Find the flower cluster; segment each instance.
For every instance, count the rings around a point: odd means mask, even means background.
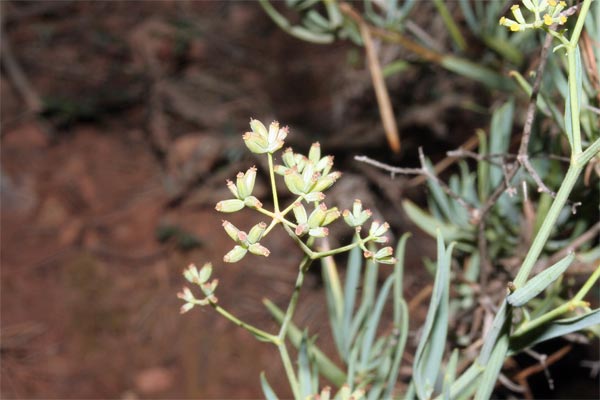
[[[523,0],[522,3],[533,15],[533,21],[529,22],[524,17],[518,4],[512,6],[511,9],[514,19],[503,17],[499,20],[500,25],[506,26],[512,31],[522,31],[528,29],[536,29],[545,26],[550,26],[556,23],[562,25],[566,23],[567,17],[561,13],[566,6],[565,1],[547,0]]]
[[[216,204],[215,208],[217,211],[229,213],[238,211],[247,206],[251,208],[262,208],[262,203],[257,198],[251,195],[255,182],[257,169],[253,166],[244,173],[240,171],[237,175],[235,184],[231,181],[227,179],[227,187],[236,198],[221,201]]]
[[[225,255],[223,259],[225,262],[232,263],[239,261],[249,252],[253,254],[268,257],[270,253],[270,251],[259,243],[263,236],[267,227],[267,226],[264,222],[254,225],[251,229],[249,233],[240,230],[231,223],[227,221],[223,221],[223,226],[227,234],[237,243],[235,247]]]
[[[328,228],[325,227],[341,216],[336,206],[330,209],[323,203],[318,203],[315,207],[314,211],[308,216],[305,208],[300,202],[294,203],[293,212],[297,222],[297,226],[295,230],[295,234],[300,237],[307,233],[311,236],[321,238],[328,235]]]
[[[267,153],[271,154],[280,149],[283,145],[288,132],[288,127],[280,128],[277,120],[271,123],[268,130],[266,128],[259,120],[251,119],[250,124],[252,132],[247,132],[243,135],[243,139],[246,145],[251,152],[259,154]]]
[[[311,147],[308,157],[298,153],[294,153],[291,148],[286,149],[282,156],[284,165],[277,165],[274,170],[278,175],[283,175],[286,186],[292,193],[301,196],[307,201],[318,201],[324,198],[323,192],[334,184],[341,175],[339,172],[330,172],[333,165],[333,156],[327,156],[321,157],[320,143],[316,142]]]
[[[215,290],[218,285],[218,280],[214,279],[209,282],[210,277],[212,273],[212,263],[206,263],[199,271],[193,263],[184,270],[183,275],[188,282],[199,286],[206,298],[201,299],[196,299],[189,287],[183,287],[182,291],[177,294],[177,297],[185,301],[185,304],[181,307],[180,312],[183,313],[190,311],[195,305],[204,306],[210,304],[215,304],[218,300],[214,293]]]

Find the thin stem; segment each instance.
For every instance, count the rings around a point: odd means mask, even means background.
[[[285,369],[288,380],[292,389],[293,394],[295,399],[300,399],[299,385],[298,380],[295,373],[291,359],[288,352],[284,341],[281,341],[277,346]]]
[[[570,40],[570,45],[574,48],[577,44],[582,31],[584,25],[585,19],[589,10],[592,0],[584,0],[583,4],[580,11],[579,18],[578,18]]]
[[[305,256],[302,261],[300,265],[294,289],[283,320],[278,336],[279,341],[283,342],[286,336],[288,327],[291,321],[297,305],[300,291],[303,284],[304,279],[305,275],[313,260],[309,256]]]
[[[273,157],[271,153],[268,153],[268,159],[269,171],[271,186],[271,191],[272,189],[274,207],[275,213],[279,213],[280,209],[279,208],[279,204],[276,185],[274,169],[273,161]]]
[[[600,264],[599,264],[594,272],[588,279],[582,287],[578,292],[573,298],[573,301],[578,301],[582,300],[589,291],[600,277]]]
[[[286,231],[290,236],[299,246],[305,254],[309,258],[314,260],[316,257],[315,256],[315,252],[296,235],[287,225],[283,225],[283,226]]]
[[[600,138],[594,141],[585,151],[577,156],[574,162],[579,165],[583,168],[593,157],[597,156],[600,151]]]
[[[247,330],[255,336],[263,339],[274,344],[279,345],[281,340],[276,336],[262,330],[254,326],[243,321],[236,317],[220,306],[216,303],[210,302],[210,304],[217,312],[236,325],[242,328]]]
[[[568,73],[568,82],[570,102],[569,106],[571,113],[571,121],[573,146],[572,151],[572,155],[577,155],[582,152],[580,122],[580,113],[578,97],[576,73],[576,56],[577,54],[576,45],[567,47]]]
[[[325,251],[319,252],[314,253],[315,258],[321,258],[334,255],[345,252],[349,251],[358,246],[363,247],[363,245],[374,238],[370,236],[364,239],[360,239],[360,241],[351,243],[351,244],[337,248]]]
[[[516,287],[522,286],[526,281],[531,271],[550,235],[555,225],[561,211],[566,203],[571,192],[583,167],[573,163],[569,168],[561,186],[558,191],[554,200],[532,244],[514,281]]]

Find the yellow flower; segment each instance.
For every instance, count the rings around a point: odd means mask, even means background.
[[[544,23],[549,26],[553,24],[553,19],[549,14],[545,14],[543,18],[544,18]]]

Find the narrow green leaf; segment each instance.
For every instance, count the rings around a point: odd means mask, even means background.
[[[344,298],[342,292],[338,271],[333,257],[327,257],[322,260],[322,272],[328,309],[328,314],[335,343],[339,353],[344,355],[345,351],[345,337],[347,333],[344,329],[343,323],[344,303]]]
[[[453,56],[447,56],[442,59],[441,64],[442,66],[451,71],[465,77],[484,84],[490,88],[509,92],[513,91],[514,85],[512,81],[492,70],[470,61]]]
[[[547,268],[528,281],[521,287],[517,289],[507,297],[507,302],[513,306],[520,307],[524,305],[548,287],[553,282],[564,273],[564,272],[571,264],[575,257],[574,253],[571,253],[555,264]]]
[[[507,353],[509,344],[509,335],[508,337],[509,323],[504,326],[506,331],[501,335],[496,343],[483,373],[483,375],[474,398],[476,400],[490,400],[494,388],[499,375]]]
[[[439,230],[437,236],[437,255],[438,259],[436,275],[428,312],[415,357],[413,379],[418,396],[423,399],[430,397],[433,391],[434,385],[438,376],[444,350],[447,335],[448,321],[450,266],[453,243],[446,249],[444,245],[444,240]]]
[[[508,317],[511,313],[511,307],[507,305],[506,298],[502,303],[493,321],[492,326],[487,335],[477,360],[480,365],[485,366],[487,363],[492,352],[496,342],[500,336],[504,327]]]
[[[298,379],[301,398],[306,398],[313,394],[317,392],[318,388],[312,388],[311,370],[310,366],[309,355],[308,335],[305,330],[302,335],[298,356]]]
[[[363,259],[360,247],[356,247],[350,251],[348,261],[346,272],[346,276],[344,288],[344,306],[342,328],[346,334],[344,335],[343,350],[340,355],[344,361],[346,361],[352,337],[349,335],[351,327],[352,318],[354,311],[356,297],[359,290],[359,282]]]
[[[361,364],[364,368],[371,357],[371,350],[379,322],[389,293],[393,283],[394,283],[394,277],[390,276],[385,282],[378,296],[374,307],[371,311],[363,338],[361,348]]]
[[[262,390],[264,395],[267,400],[278,400],[278,398],[268,382],[265,375],[264,371],[260,373],[260,378]]]
[[[507,152],[509,147],[513,121],[514,109],[514,101],[511,99],[494,111],[490,127],[490,133],[489,152],[495,154],[503,154]],[[490,185],[494,188],[498,186],[503,178],[503,170],[498,166],[492,166],[490,169]]]
[[[401,319],[399,323],[394,326],[399,330],[399,335],[397,344],[394,350],[394,358],[388,377],[386,389],[382,398],[392,398],[393,391],[398,378],[399,371],[404,351],[408,336],[409,329],[408,312],[408,307],[406,301],[402,298],[395,298],[395,305],[398,304],[400,309],[400,315]]]
[[[442,392],[444,400],[450,400],[451,398],[450,393],[450,389],[455,379],[457,363],[458,363],[458,349],[454,349],[454,350],[446,367],[446,370],[444,376]]]
[[[449,224],[445,224],[428,214],[409,200],[403,200],[402,205],[404,210],[413,223],[414,223],[421,229],[434,238],[436,235],[436,229],[439,229],[446,240],[457,240],[461,238],[461,234],[458,228]]]
[[[583,315],[570,318],[553,321],[538,328],[520,335],[516,337],[512,337],[510,343],[510,351],[512,355],[524,349],[545,341],[589,328],[590,327],[600,325],[600,309],[596,309]]]

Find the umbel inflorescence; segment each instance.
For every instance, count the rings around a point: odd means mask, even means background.
[[[373,221],[366,232],[362,229],[372,215],[370,210],[364,209],[361,200],[355,200],[352,209],[340,212],[337,206],[328,206],[325,202],[325,193],[341,177],[341,173],[333,170],[333,155],[322,156],[320,143],[313,143],[307,155],[295,152],[290,147],[281,152],[289,131],[288,127],[280,127],[279,122],[272,122],[268,128],[260,121],[253,119],[249,122],[251,130],[243,135],[244,144],[253,153],[267,156],[273,205],[269,210],[253,193],[258,170],[253,166],[245,172],[239,172],[234,181],[228,180],[226,184],[233,197],[218,202],[214,208],[221,213],[237,213],[246,208],[264,215],[271,221],[257,223],[245,232],[224,219],[222,226],[235,245],[223,258],[223,262],[231,263],[238,262],[250,253],[259,256],[268,257],[271,251],[261,243],[278,224],[287,232],[310,260],[316,259],[348,251],[358,246],[362,249],[364,257],[383,264],[394,264],[393,250],[390,246],[377,249],[372,244],[387,244],[389,224]],[[205,295],[205,299],[196,299],[187,287],[177,295],[186,302],[180,311],[187,312],[195,305],[206,305],[217,301],[214,292],[218,283],[216,280],[208,282],[213,266],[206,264],[199,270],[192,264],[183,273],[188,282],[198,285]],[[328,226],[341,218],[350,227],[354,229],[355,240],[351,244],[327,251],[315,251],[315,239],[328,237]],[[279,205],[279,189],[282,180],[286,190],[296,197],[285,207]],[[281,164],[275,164],[275,154],[280,154]]]

